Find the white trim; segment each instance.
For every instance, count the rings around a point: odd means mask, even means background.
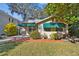
[[[41,20],[35,23],[38,23],[50,18],[55,17],[51,15],[51,16],[48,17]]]

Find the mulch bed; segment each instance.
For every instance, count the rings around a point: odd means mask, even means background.
[[[29,42],[64,42],[64,40],[54,40],[44,39],[40,39],[36,40],[30,39],[32,40],[26,40]]]
[[[19,40],[20,39],[13,41],[15,42],[64,42],[64,40],[56,40],[44,39],[35,39],[37,40],[31,39],[21,39]]]

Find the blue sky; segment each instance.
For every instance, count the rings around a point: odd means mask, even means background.
[[[19,15],[15,13],[13,15],[11,14],[8,6],[6,6],[8,5],[4,3],[0,3],[0,10],[2,10],[12,16],[16,18],[21,21],[22,21],[22,19],[21,15]],[[41,2],[38,6],[42,8],[46,5],[42,3],[41,5]]]

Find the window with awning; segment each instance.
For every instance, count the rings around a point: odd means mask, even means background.
[[[52,23],[44,23],[43,26],[45,28],[61,28],[65,27],[65,24],[61,23],[54,23],[50,22]]]
[[[54,23],[50,22],[52,23],[44,23],[43,26],[44,30],[47,31],[63,31],[63,28],[65,28],[65,24],[61,23]]]
[[[37,28],[37,24],[35,23],[21,23],[23,24],[18,24],[18,26],[23,27],[27,30],[30,31],[36,30]]]

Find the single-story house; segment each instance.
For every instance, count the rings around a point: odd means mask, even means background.
[[[5,11],[0,10],[0,35],[5,33],[4,32],[4,30],[3,32],[4,27],[7,23],[12,22],[15,24],[17,24],[21,22],[17,19],[11,16],[4,12]]]
[[[38,19],[32,20],[28,20],[27,24],[26,22],[21,24],[19,24],[17,25],[23,28],[27,31],[39,30],[37,31],[39,31],[41,35],[47,35],[48,38],[50,38],[50,34],[52,33],[56,33],[57,32],[63,34],[67,34],[68,32],[68,25],[65,20],[57,20],[56,21],[55,16],[49,16],[49,17],[39,20]]]

